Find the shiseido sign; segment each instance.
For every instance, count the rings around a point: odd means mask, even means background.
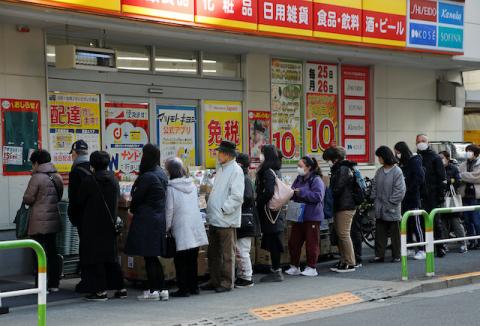
[[[414,19],[416,20],[436,22],[437,20],[437,2],[429,0],[410,0],[410,19]]]

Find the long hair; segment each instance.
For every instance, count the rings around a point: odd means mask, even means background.
[[[413,155],[412,151],[409,148],[406,142],[402,141],[395,144],[394,149],[398,151],[401,155],[400,159],[399,159],[401,167],[402,166],[406,166]]]
[[[277,148],[273,145],[266,145],[262,147],[262,152],[264,156],[264,162],[260,165],[259,169],[259,173],[262,174],[267,170],[271,169],[275,171],[276,170],[280,170],[281,168],[281,160],[279,156]]]
[[[143,152],[139,170],[140,171],[140,175],[153,170],[158,166],[160,166],[160,152],[158,148],[152,144],[146,144],[143,148],[142,152]]]
[[[323,177],[323,175],[320,167],[316,158],[312,156],[313,157],[308,156],[304,156],[302,159],[303,163],[308,167],[309,167],[312,174],[315,175],[322,177]]]
[[[392,151],[389,147],[385,146],[381,146],[376,150],[375,155],[382,158],[384,162],[384,165],[393,165],[397,163],[397,161]]]

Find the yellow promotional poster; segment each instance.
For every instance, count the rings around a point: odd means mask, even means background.
[[[49,129],[49,143],[53,162],[59,172],[69,172],[73,163],[71,157],[70,152],[72,144],[78,140],[84,140],[88,145],[90,153],[96,150],[100,150],[100,98],[98,94],[67,93],[53,92],[49,92],[49,109],[48,113]]]
[[[204,101],[204,127],[205,133],[204,138],[206,143],[205,146],[205,168],[215,168],[217,160],[215,149],[219,146],[222,140],[228,140],[233,142],[236,144],[237,150],[242,151],[242,106],[241,102],[231,101]]]
[[[77,7],[84,7],[88,8],[120,12],[121,5],[119,0],[61,0],[39,1],[30,1],[26,0],[25,2],[44,3],[50,5],[53,3],[57,3],[62,4],[61,7],[70,7],[69,5]]]
[[[320,159],[325,150],[330,147],[336,145],[338,137],[338,115],[337,96],[330,94],[308,93],[307,96],[307,102],[306,119],[307,125],[306,132],[307,154]]]

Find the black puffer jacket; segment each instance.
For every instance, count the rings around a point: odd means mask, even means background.
[[[406,211],[410,210],[419,209],[421,206],[421,190],[425,183],[425,173],[424,169],[422,165],[422,157],[419,155],[413,155],[408,161],[405,165],[400,165],[405,178],[406,187],[407,191],[402,203],[402,211]]]
[[[275,183],[275,175],[269,170],[263,170],[261,168],[257,174],[256,183],[256,191],[257,197],[256,202],[256,206],[261,226],[262,233],[266,233],[270,234],[274,233],[283,232],[285,225],[285,216],[284,212],[281,212],[278,217],[275,224],[272,224],[269,220],[266,215],[265,208],[268,203],[274,195]],[[276,176],[280,176],[280,171],[275,171]],[[272,211],[272,215],[275,217],[277,213]]]
[[[442,160],[439,155],[430,149],[418,152],[422,157],[423,164],[425,171],[425,186],[422,193],[423,208],[429,212],[435,208],[439,207],[444,199],[447,184],[446,173]]]
[[[243,222],[243,215],[242,218],[242,225],[237,231],[237,238],[252,237],[258,236],[259,230],[260,228],[258,219],[258,215],[255,208],[255,193],[254,189],[253,184],[248,175],[245,173],[245,181],[244,200],[242,206],[242,214],[252,214],[254,223],[253,227],[244,227]]]
[[[356,207],[353,196],[353,188],[354,176],[352,170],[357,164],[356,162],[345,160],[335,163],[331,169],[331,176],[330,187],[333,193],[334,203],[334,211],[336,212],[354,210],[356,209]]]

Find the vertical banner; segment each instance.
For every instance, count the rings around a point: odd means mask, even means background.
[[[271,140],[271,113],[264,111],[249,111],[248,114],[249,141],[249,154],[252,163],[260,163],[260,156],[262,148],[265,144],[270,144]]]
[[[49,92],[49,139],[50,149],[52,156],[52,162],[56,165],[58,172],[69,172],[73,163],[70,155],[71,145],[77,140],[83,139],[88,145],[90,153],[100,149],[100,98],[98,94],[65,93],[55,92]]]
[[[168,158],[177,157],[181,158],[186,166],[195,166],[198,164],[197,155],[197,126],[196,107],[182,106],[169,106],[157,105],[157,142],[160,147],[162,166]]]
[[[206,146],[205,147],[205,168],[216,168],[216,153],[215,149],[219,146],[222,140],[228,140],[235,143],[238,151],[242,151],[242,106],[241,102],[231,101],[204,101],[204,124]]]
[[[342,66],[342,134],[343,144],[347,151],[348,158],[358,162],[367,163],[370,161],[370,143],[369,136],[370,110],[369,87],[369,67]]]
[[[3,175],[29,175],[32,168],[29,158],[31,153],[35,150],[41,148],[41,124],[40,101],[36,100],[6,99],[0,99],[2,115],[3,133],[2,155]]]
[[[105,103],[105,120],[104,133],[105,137],[104,141],[105,149],[111,156],[110,168],[121,180],[128,181],[132,181],[138,175],[142,151],[143,146],[149,142],[149,115],[148,104],[135,104],[111,102]]]
[[[302,107],[303,85],[303,64],[299,61],[293,61],[278,59],[272,59],[271,74],[271,104],[272,136],[273,143],[280,149],[284,157],[284,164],[295,165],[302,155]]]

